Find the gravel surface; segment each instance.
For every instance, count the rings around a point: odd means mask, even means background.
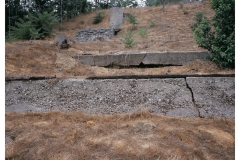
[[[194,117],[206,117],[204,118],[219,117],[234,119],[234,115],[235,109],[234,104],[235,96],[234,78],[224,77],[220,78],[201,78],[187,78],[188,85],[184,78],[154,79],[114,79],[96,80],[74,79],[68,79],[62,80],[56,79],[32,81],[16,81],[6,82],[5,99],[5,108],[6,112],[49,111],[53,110],[68,111],[74,111],[79,110],[85,113],[102,114],[127,113],[131,113],[146,109],[152,113],[161,114],[169,116]]]

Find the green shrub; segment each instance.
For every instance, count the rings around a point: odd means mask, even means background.
[[[155,22],[156,21],[150,20],[150,28],[152,28],[156,25]]]
[[[95,24],[99,23],[103,20],[104,16],[104,12],[102,11],[98,11],[100,12],[97,12],[93,18],[93,23]]]
[[[179,7],[181,10],[183,8],[183,4],[180,4]]]
[[[125,47],[125,48],[129,48],[133,46],[134,42],[134,38],[133,37],[135,33],[136,32],[131,31],[127,31],[127,32],[124,36],[123,34],[123,39],[120,40],[124,43]]]
[[[134,25],[138,24],[136,16],[132,14],[129,14],[128,17],[128,21],[132,24]]]
[[[139,36],[142,38],[147,38],[147,34],[148,30],[141,27],[139,29]]]
[[[194,33],[194,31],[198,26],[199,26],[202,21],[204,17],[204,13],[202,12],[196,12],[193,18],[193,19],[195,22],[195,23],[191,25],[191,28]]]
[[[37,15],[29,14],[25,22],[23,19],[19,19],[19,22],[16,23],[16,27],[10,27],[11,31],[12,29],[12,34],[15,38],[23,40],[30,39],[43,39],[46,37],[50,37],[53,33],[53,27],[57,24],[58,20],[58,18],[53,12],[47,13],[49,12],[44,12],[43,14],[39,13],[35,14]]]
[[[189,12],[185,10],[183,11],[184,15],[185,15],[189,13]]]
[[[215,14],[212,19],[213,22],[211,24],[208,20],[206,16],[205,18],[202,13],[196,13],[194,20],[196,21],[191,27],[194,34],[194,38],[196,42],[199,46],[209,50],[212,53],[208,57],[211,61],[215,62],[219,66],[225,68],[235,68],[235,0],[211,0],[211,8],[215,10]]]

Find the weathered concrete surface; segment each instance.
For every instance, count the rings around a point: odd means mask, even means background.
[[[154,65],[158,64],[167,65],[183,65],[190,62],[195,60],[198,59],[202,60],[206,60],[206,56],[208,55],[208,52],[164,52],[160,53],[160,52],[158,53],[146,53],[146,55],[142,62],[144,64],[149,65],[154,64]]]
[[[231,119],[235,119],[235,78],[233,77],[221,77],[217,78],[209,77],[202,78],[198,77],[199,78],[186,78],[186,80],[189,86],[192,90],[195,102],[199,109],[200,115],[201,117],[210,118],[212,117],[217,118],[221,117],[224,118]]]
[[[103,41],[103,40],[107,40],[111,39],[114,35],[114,30],[112,29],[97,29],[87,28],[89,29],[82,30],[76,33],[76,38],[77,42],[86,42],[98,40]]]
[[[119,52],[111,54],[99,55],[91,55],[85,56],[87,55],[79,55],[74,57],[78,59],[79,59],[82,64],[89,65],[93,65],[105,67],[112,65],[124,66],[138,66],[142,63],[145,65],[183,65],[188,63],[197,59],[204,60],[206,60],[206,56],[208,55],[208,52],[161,52],[157,53],[149,52],[129,51],[125,51],[123,52]],[[92,56],[94,60],[94,65],[91,57]],[[76,53],[73,54],[76,55]]]
[[[123,16],[123,9],[118,7],[112,7],[110,10],[110,17],[109,26],[111,29],[115,29],[116,27],[122,25],[124,21]]]
[[[214,118],[220,118],[235,119],[235,81],[234,77],[199,77],[195,78],[191,78],[161,79],[115,79],[95,80],[73,79],[60,80],[56,79],[33,81],[14,81],[6,82],[5,87],[5,106],[6,112],[16,111],[14,112],[38,111],[38,112],[54,110],[67,111],[71,111],[80,110],[86,113],[102,113],[106,114],[121,113],[130,113],[138,111],[142,109],[147,109],[152,113],[161,114],[176,117],[174,116],[191,117]]]
[[[172,116],[193,117],[197,117],[198,113],[192,102],[191,93],[186,84],[185,79],[181,78],[182,79],[161,79],[139,80],[125,80],[121,79],[115,80],[81,80],[77,79],[57,80],[26,81],[14,81],[6,83],[6,89],[5,93],[6,97],[5,103],[6,107],[6,112],[14,111],[18,112],[33,111],[47,111],[52,110],[71,111],[80,110],[89,113],[103,113],[107,114],[120,113],[130,113],[138,111],[142,109],[148,109],[150,112],[155,113]]]
[[[95,65],[94,61],[94,57],[91,55],[81,54],[83,55],[78,54],[74,53],[76,54],[72,54],[72,58],[77,59],[79,60],[81,64],[94,66]]]

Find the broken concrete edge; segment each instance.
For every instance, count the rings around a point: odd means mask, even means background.
[[[201,118],[213,118],[220,119],[218,118],[223,117],[226,119],[230,119],[234,120],[235,118],[235,78],[225,77],[220,77],[216,78],[208,77],[203,78],[203,77],[199,78],[193,77],[189,77],[185,79],[188,87],[191,91],[193,99],[193,102],[195,106],[198,110],[200,119]]]
[[[169,75],[165,74],[167,75],[128,75],[112,76],[97,76],[87,77],[86,79],[92,80],[96,80],[111,79],[157,79],[174,78],[179,78],[196,77],[235,77],[235,74],[167,74]]]
[[[6,82],[13,81],[22,81],[37,80],[41,80],[52,79],[56,79],[56,75],[54,76],[29,76],[15,77],[6,76],[5,79]]]
[[[174,78],[179,78],[196,77],[235,77],[235,74],[170,74],[166,75],[130,75],[112,76],[92,76],[83,78],[79,78],[77,79],[90,80],[95,80],[112,79],[157,79]],[[29,77],[29,76],[18,77],[14,77],[6,76],[5,78],[5,82],[16,81],[30,81],[28,80],[35,81],[39,80],[56,79],[64,79],[62,78],[57,78],[56,75],[54,76],[33,76]]]
[[[140,64],[147,65],[178,65],[178,66],[186,64],[197,59],[207,61],[206,56],[210,54],[209,52],[204,51],[198,52],[194,51],[186,52],[156,52],[136,51],[122,51],[118,52],[115,52],[115,53],[99,55],[83,54],[73,53],[71,57],[79,60],[81,64],[94,66],[107,67],[114,65],[121,66],[139,66]]]

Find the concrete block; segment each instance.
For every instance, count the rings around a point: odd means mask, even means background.
[[[122,25],[124,21],[123,18],[123,9],[119,7],[112,7],[110,10],[110,17],[109,26],[111,29],[115,29],[118,25]]]
[[[82,112],[97,114],[102,113],[106,114],[121,113],[132,113],[147,108],[152,113],[154,113],[172,116],[194,117],[198,116],[198,114],[194,107],[192,100],[191,93],[186,86],[185,79],[181,78],[177,79],[143,79],[139,80],[117,79],[112,80],[108,79],[104,80],[93,80],[73,79],[69,79],[54,81],[45,80],[37,81],[15,81],[6,83],[5,98],[6,111],[9,112],[13,111],[20,112],[25,112],[30,110],[39,112],[52,110],[69,111],[81,110]]]
[[[192,90],[196,105],[198,106],[200,114],[201,117],[208,118],[214,117],[215,118],[220,118],[235,119],[235,78],[233,77],[206,77],[202,78],[198,77],[199,78],[188,78],[186,79],[189,86]]]
[[[142,62],[146,65],[183,65],[188,63],[197,59],[204,60],[206,60],[206,56],[208,55],[208,52],[160,52],[158,53],[147,53],[145,57]]]
[[[135,51],[130,53],[126,51],[122,51],[124,52],[119,52],[109,56],[111,60],[112,64],[120,66],[136,66],[140,65],[140,64],[145,56],[147,54],[143,54]]]
[[[104,67],[110,66],[112,63],[108,56],[109,55],[95,55],[94,58],[94,65]]]

